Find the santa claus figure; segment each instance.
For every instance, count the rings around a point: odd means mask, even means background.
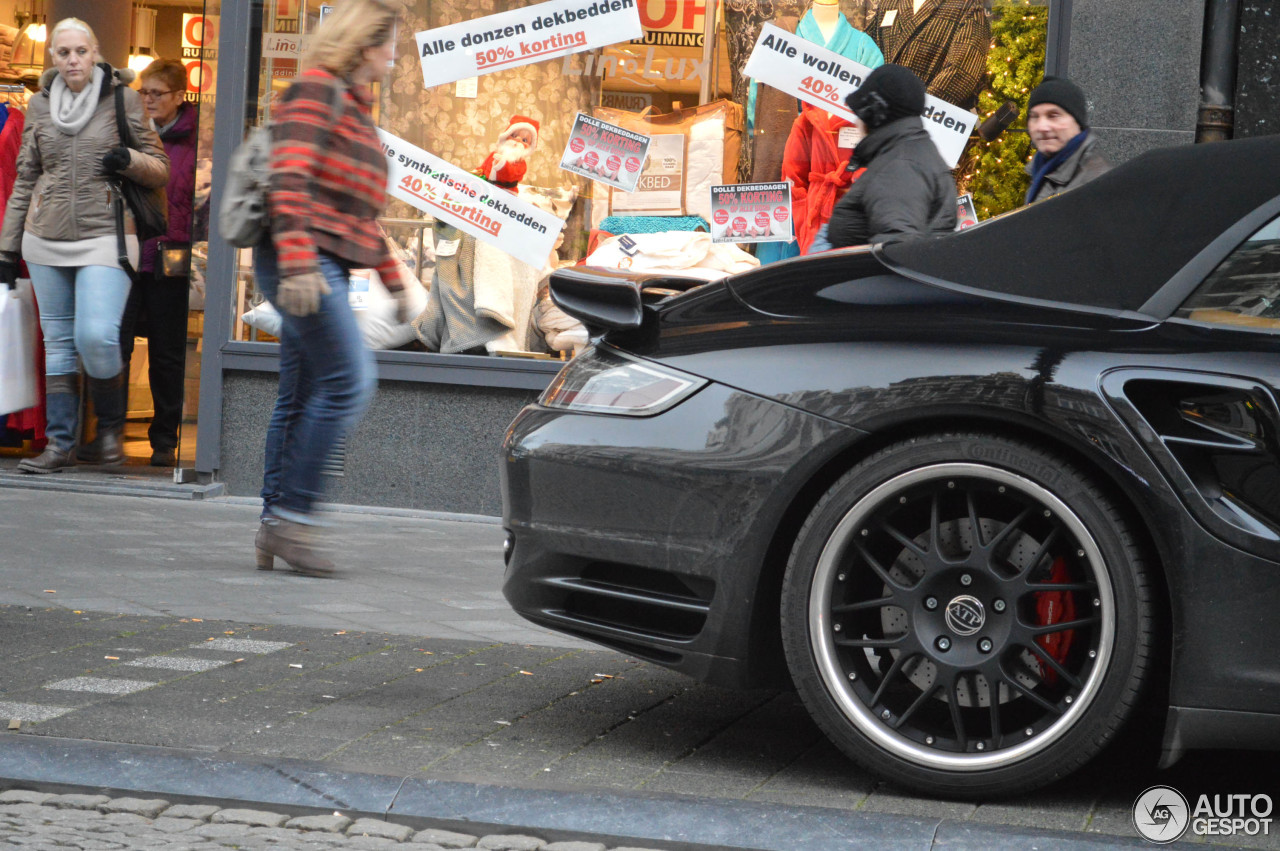
[[[519,183],[525,176],[527,169],[527,157],[536,147],[539,131],[539,121],[525,116],[513,115],[506,129],[498,136],[498,142],[476,173],[487,181],[514,193]]]

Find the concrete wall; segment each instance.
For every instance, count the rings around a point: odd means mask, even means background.
[[[1274,0],[1242,0],[1238,49],[1239,59],[1236,98],[1236,138],[1275,134],[1280,133],[1280,12]]]
[[[517,412],[538,395],[530,391],[434,384],[382,381],[370,409],[348,442],[344,476],[327,478],[328,500],[335,503],[384,506],[494,516],[500,515],[499,452],[504,432]],[[224,380],[221,480],[234,496],[256,496],[261,489],[265,433],[275,398],[277,381],[274,373],[228,372]]]
[[[1204,9],[1204,0],[1158,0],[1136,3],[1107,0],[1072,0],[1071,9],[1067,75],[1082,87],[1090,103],[1092,124],[1101,141],[1104,152],[1116,164],[1152,148],[1193,143],[1199,92],[1199,70]]]

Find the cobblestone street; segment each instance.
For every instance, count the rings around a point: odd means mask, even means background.
[[[0,841],[32,849],[78,849],[98,851],[113,849],[156,849],[160,851],[269,848],[290,851],[333,849],[403,849],[407,851],[441,851],[473,848],[488,851],[662,851],[658,849],[611,846],[596,842],[575,840],[551,842],[532,836],[516,834],[475,835],[433,828],[422,829],[373,818],[352,818],[337,812],[327,815],[292,816],[275,812],[201,804],[172,804],[166,800],[79,794],[53,794],[15,789],[0,793]]]

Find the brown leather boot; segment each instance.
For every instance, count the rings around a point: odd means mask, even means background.
[[[78,374],[56,374],[46,376],[46,394],[45,405],[47,417],[46,433],[48,437],[47,447],[40,456],[21,460],[17,466],[19,472],[35,474],[57,473],[74,467],[73,455],[77,429],[80,400],[80,384]]]
[[[76,456],[80,462],[109,467],[119,466],[124,461],[123,430],[125,415],[123,372],[107,379],[89,378],[88,383],[98,417],[98,433],[94,441],[81,447]]]
[[[314,527],[281,519],[273,519],[261,523],[255,541],[258,569],[269,570],[273,568],[276,555],[286,562],[292,571],[303,575],[321,577],[333,577],[336,572],[335,564],[316,551],[316,531]]]
[[[63,450],[50,443],[40,456],[23,459],[18,463],[17,468],[20,472],[38,474],[56,473],[74,467],[75,463],[70,449]]]
[[[75,461],[81,464],[114,467],[119,466],[123,461],[125,456],[120,431],[104,431],[100,425],[98,433],[94,440],[89,443],[81,445],[75,452]]]

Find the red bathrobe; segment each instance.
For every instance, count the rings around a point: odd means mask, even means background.
[[[0,134],[0,218],[2,218],[16,179],[16,165],[25,122],[24,114],[20,110],[10,107],[8,117]],[[42,450],[47,442],[44,431],[46,420],[44,404],[45,386],[43,337],[38,323],[36,327],[37,355],[35,366],[37,375],[37,406],[10,414],[7,423],[8,427],[22,431],[33,431],[33,449]],[[29,276],[23,263],[20,267],[20,278]]]
[[[852,128],[851,123],[806,103],[794,121],[785,149],[781,173],[783,179],[791,182],[794,226],[801,254],[807,253],[815,235],[828,220],[836,203],[848,189],[855,178],[847,169],[854,147],[839,147],[840,128]]]

